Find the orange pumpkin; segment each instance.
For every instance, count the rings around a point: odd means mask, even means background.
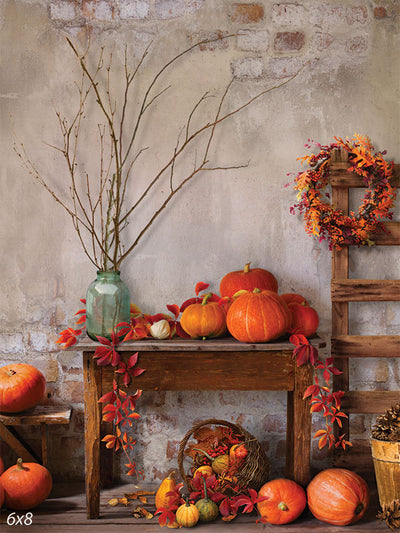
[[[269,523],[278,525],[292,522],[299,517],[306,507],[306,494],[303,488],[294,481],[288,479],[280,478],[268,482],[262,486],[257,496],[267,498],[257,504],[258,509],[262,517]]]
[[[225,275],[220,282],[220,293],[221,297],[226,297],[231,298],[240,290],[252,291],[256,288],[263,290],[269,290],[274,292],[278,292],[278,283],[274,275],[265,269],[257,268],[251,269],[250,266],[251,263],[247,263],[243,270],[231,272]]]
[[[52,488],[52,478],[50,472],[42,465],[35,463],[23,463],[22,459],[18,459],[17,464],[12,466],[3,473],[0,478],[0,483],[5,491],[5,503],[7,508],[15,510],[30,510],[42,503],[49,495]]]
[[[208,477],[212,476],[214,473],[210,465],[204,465],[199,467],[194,471],[193,477],[200,476],[207,478]]]
[[[185,308],[182,314],[180,322],[181,326],[185,332],[193,338],[214,338],[223,335],[226,331],[226,313],[223,307],[216,302],[212,301],[209,301],[211,294],[207,294],[201,303],[194,303]]]
[[[44,395],[46,386],[46,381],[44,375],[36,368],[28,364],[19,363],[17,364],[10,364],[0,368],[0,412],[12,413],[23,411],[37,405]]]
[[[308,305],[296,303],[290,303],[288,307],[292,315],[292,323],[288,330],[289,333],[298,334],[302,334],[308,337],[313,335],[316,333],[319,323],[319,317],[317,311]]]
[[[285,301],[288,305],[291,303],[299,303],[304,305],[308,305],[308,303],[306,299],[301,295],[296,293],[285,293],[280,295]]]
[[[366,482],[358,474],[346,469],[333,468],[322,471],[314,477],[307,487],[307,496],[309,509],[317,519],[330,524],[342,526],[352,524],[359,520],[365,513],[369,504],[369,491]]]
[[[233,302],[228,311],[227,316],[227,326],[229,331],[233,337],[242,342],[254,343],[261,342],[267,342],[278,338],[284,334],[290,325],[291,317],[288,307],[283,299],[275,293],[271,291],[261,291],[257,288],[252,292],[248,292],[241,295]]]

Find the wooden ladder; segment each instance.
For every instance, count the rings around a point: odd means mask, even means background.
[[[400,301],[400,280],[379,280],[349,279],[349,245],[332,252],[332,278],[331,282],[332,322],[331,354],[334,358],[334,365],[344,373],[334,378],[334,389],[346,391],[341,407],[347,414],[356,413],[382,414],[391,406],[400,402],[400,391],[349,391],[349,358],[374,357],[391,358],[400,356],[400,335],[351,335],[349,325],[349,303],[355,302]],[[354,173],[348,173],[348,153],[344,150],[335,150],[332,154],[330,170],[332,190],[332,203],[347,214],[349,209],[349,192],[351,188],[362,188],[364,185],[361,177]],[[400,222],[386,222],[385,226],[390,233],[380,233],[372,237],[377,245],[400,246]],[[400,165],[396,163],[391,186],[400,187]],[[347,420],[342,432],[349,434],[349,424]]]

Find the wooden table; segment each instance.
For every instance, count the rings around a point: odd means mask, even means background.
[[[133,381],[132,390],[141,389],[145,391],[228,390],[257,391],[255,390],[287,391],[286,475],[302,485],[307,484],[310,478],[311,417],[308,400],[303,400],[303,394],[307,386],[312,383],[313,369],[308,365],[297,367],[292,357],[293,345],[288,342],[276,342],[264,344],[250,344],[242,343],[230,338],[203,341],[179,339],[162,341],[149,339],[121,344],[118,351],[126,357],[139,351],[139,366],[147,371]],[[112,389],[113,370],[110,366],[100,367],[92,356],[98,344],[87,339],[72,348],[83,352],[83,364],[85,411],[85,470],[87,509],[87,518],[98,518],[101,474],[101,457],[105,456],[101,439],[104,434],[101,419],[101,405],[97,402],[101,396]],[[310,341],[315,347],[324,347],[324,343],[318,338]]]

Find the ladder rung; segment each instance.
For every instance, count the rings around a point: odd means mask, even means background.
[[[333,279],[331,283],[331,298],[333,302],[357,302],[380,301],[400,301],[400,280],[380,280],[346,279]]]
[[[400,335],[342,335],[340,336],[332,337],[331,342],[332,352],[332,356],[338,358],[369,357],[400,357]]]

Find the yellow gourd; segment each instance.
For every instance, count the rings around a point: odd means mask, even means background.
[[[176,486],[175,477],[175,471],[172,471],[161,483],[156,493],[155,500],[156,509],[163,508],[168,508],[169,506],[170,496],[166,496],[167,493],[175,490]]]

